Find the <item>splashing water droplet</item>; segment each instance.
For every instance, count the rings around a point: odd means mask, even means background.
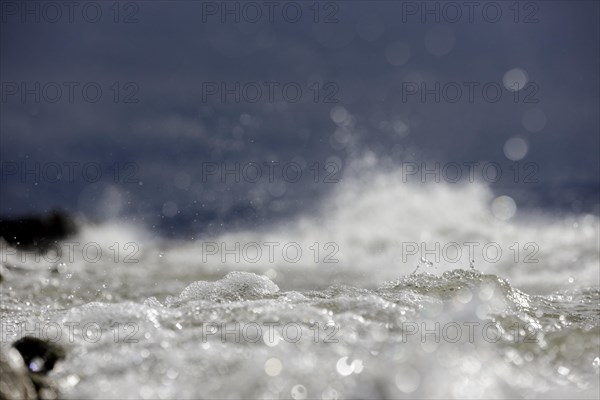
[[[306,399],[307,395],[307,391],[304,385],[299,384],[294,386],[291,390],[291,395],[293,399],[297,400],[301,400]]]
[[[570,373],[570,369],[566,367],[562,366],[559,366],[557,370],[560,375],[565,376],[569,374]]]
[[[270,358],[265,362],[264,369],[267,375],[268,375],[273,377],[279,375],[282,370],[282,364],[280,360],[276,358]]]
[[[436,268],[438,267],[434,267],[434,263],[430,261],[426,258],[422,256],[418,264],[412,274],[416,274],[420,268],[429,268],[433,267]]]
[[[354,370],[354,366],[352,363],[348,364],[348,357],[346,356],[339,359],[336,364],[336,369],[339,374],[343,376],[347,376],[352,374]]]

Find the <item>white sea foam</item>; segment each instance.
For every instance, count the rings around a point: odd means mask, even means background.
[[[382,171],[366,159],[351,164],[350,171],[313,213],[302,215],[292,220],[254,229],[227,233],[217,237],[204,237],[196,242],[176,246],[164,253],[169,262],[209,271],[246,270],[271,274],[284,287],[324,286],[333,283],[371,285],[413,272],[423,256],[428,261],[421,270],[437,273],[456,268],[468,268],[472,264],[479,269],[508,278],[513,285],[538,292],[545,292],[564,287],[599,286],[599,219],[592,215],[552,216],[520,210],[509,220],[498,219],[494,214],[494,193],[480,182],[453,185],[446,183],[425,184],[405,183],[404,175],[397,170]],[[296,259],[297,249],[301,250],[302,256]],[[257,245],[263,254],[257,258]]]

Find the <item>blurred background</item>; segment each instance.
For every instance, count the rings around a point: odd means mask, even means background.
[[[174,1],[120,2],[98,1],[66,6],[61,3],[2,1],[1,48],[1,215],[9,217],[30,213],[41,213],[58,208],[98,220],[117,218],[144,223],[161,235],[188,238],[198,233],[266,223],[310,210],[347,175],[353,160],[373,158],[379,167],[402,168],[407,180],[463,184],[475,179],[490,185],[495,194],[509,196],[519,211],[531,208],[552,214],[598,213],[599,183],[598,3],[586,1],[508,2],[479,2],[474,6],[440,2],[347,1],[343,2],[278,2],[270,6],[262,3]]]

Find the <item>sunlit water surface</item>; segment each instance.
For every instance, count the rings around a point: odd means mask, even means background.
[[[68,356],[51,374],[65,398],[403,398],[441,397],[446,398],[599,398],[600,361],[600,306],[598,217],[590,215],[555,217],[518,212],[508,219],[490,191],[482,185],[451,187],[446,185],[420,186],[403,183],[395,173],[358,174],[343,181],[315,213],[272,226],[179,242],[156,239],[140,228],[119,222],[86,226],[74,241],[80,245],[57,262],[20,255],[3,245],[1,313],[3,347],[24,334],[54,337],[58,331]],[[478,250],[455,261],[434,255],[408,254],[407,243],[441,243],[479,242]],[[207,242],[228,245],[279,242],[272,259],[241,257],[240,261],[207,247]],[[287,261],[280,249],[293,241],[303,250],[301,258]],[[493,242],[504,251],[501,258],[492,260],[480,251],[483,245]],[[103,250],[100,260],[92,261],[93,249],[85,258],[81,250],[84,243],[98,243]],[[320,250],[318,257],[311,248],[316,242]]]

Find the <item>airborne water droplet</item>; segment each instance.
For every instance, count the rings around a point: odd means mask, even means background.
[[[292,387],[291,392],[291,397],[295,400],[301,400],[306,399],[307,395],[307,391],[304,385],[299,384]]]
[[[600,357],[597,357],[593,360],[592,365],[596,371],[596,373],[600,372]]]
[[[559,366],[557,370],[560,375],[565,376],[569,374],[570,370],[569,368],[563,366]]]

